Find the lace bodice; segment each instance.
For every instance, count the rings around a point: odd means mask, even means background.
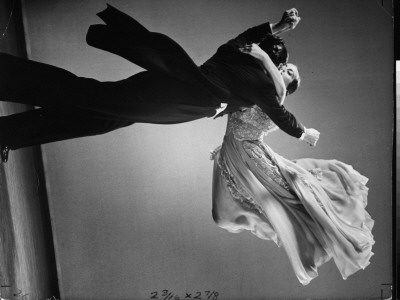
[[[268,116],[257,106],[254,106],[250,108],[245,108],[244,110],[235,112],[229,115],[227,127],[226,134],[227,135],[232,133],[237,140],[261,140],[265,134],[278,129],[278,128]]]

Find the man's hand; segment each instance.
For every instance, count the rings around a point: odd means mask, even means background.
[[[292,9],[285,11],[280,22],[280,23],[284,24],[282,25],[290,28],[288,29],[293,29],[297,26],[301,19],[298,15],[298,13],[297,9],[293,8]]]
[[[293,8],[285,11],[279,23],[275,24],[272,24],[271,27],[273,34],[280,34],[293,29],[297,26],[301,19],[298,15],[298,13],[297,9]]]
[[[303,141],[307,142],[310,146],[315,146],[319,138],[320,132],[316,130],[311,128],[307,128],[305,131],[305,135]]]

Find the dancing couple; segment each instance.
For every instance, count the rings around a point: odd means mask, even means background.
[[[213,218],[218,225],[232,232],[237,232],[246,229],[264,239],[270,239],[283,246],[301,283],[306,284],[317,275],[318,266],[333,257],[344,279],[369,263],[373,238],[371,231],[373,222],[365,209],[367,201],[366,178],[342,162],[308,159],[289,161],[275,153],[263,141],[264,135],[277,128],[315,147],[320,132],[303,126],[283,105],[285,97],[298,89],[300,78],[297,66],[287,63],[288,54],[284,42],[277,35],[295,28],[300,20],[296,9],[287,10],[277,24],[265,23],[249,29],[221,46],[214,55],[201,66],[197,66],[185,51],[168,36],[148,30],[131,17],[109,5],[98,15],[106,24],[91,25],[87,34],[87,44],[123,57],[146,70],[123,80],[112,82],[101,82],[94,79],[80,77],[57,67],[0,53],[0,100],[27,104],[40,107],[26,112],[0,117],[0,148],[2,161],[7,162],[9,151],[24,147],[80,137],[101,134],[136,123],[175,124],[203,118],[228,114],[228,125],[222,146],[213,151],[214,166],[213,181]],[[227,103],[227,107],[220,113],[221,103]]]

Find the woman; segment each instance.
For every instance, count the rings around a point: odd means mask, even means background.
[[[304,286],[318,275],[317,267],[333,258],[344,280],[355,272],[366,267],[372,254],[371,249],[374,242],[371,232],[374,222],[366,211],[368,189],[365,185],[368,179],[361,175],[350,166],[336,160],[301,159],[294,161],[290,161],[277,154],[263,142],[263,137],[278,127],[256,106],[230,114],[224,139],[222,146],[211,152],[214,160],[213,183],[213,217],[217,225],[231,232],[250,231],[261,239],[272,240],[279,246],[283,246],[288,256],[297,277]],[[290,65],[282,70],[282,76],[269,58],[256,44],[241,50],[262,61],[266,71],[272,78],[281,101],[286,97],[285,79],[294,68]]]

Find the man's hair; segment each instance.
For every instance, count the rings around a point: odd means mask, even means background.
[[[287,49],[284,42],[280,37],[275,35],[269,34],[258,46],[268,54],[275,65],[279,68],[281,64],[286,65],[288,58],[288,54]],[[296,78],[286,87],[287,95],[294,93],[300,85],[301,80],[300,75]]]
[[[288,59],[288,55],[286,47],[283,40],[280,37],[275,35],[269,34],[259,45],[259,47],[267,53],[270,57],[273,62],[278,68],[280,64],[286,64]]]

